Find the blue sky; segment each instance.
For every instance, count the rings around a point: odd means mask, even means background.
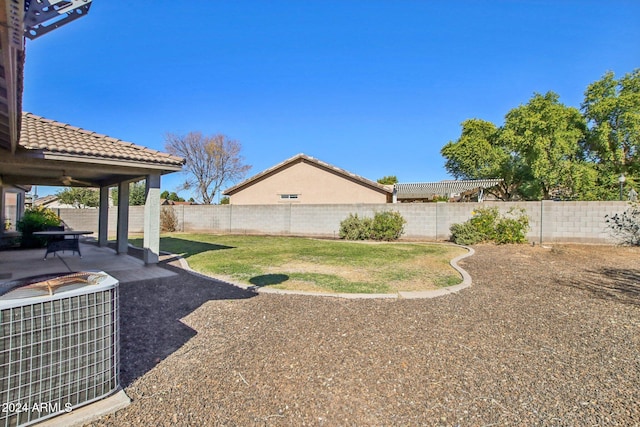
[[[27,43],[23,110],[162,151],[166,132],[182,134],[197,130],[207,134],[222,133],[242,144],[245,163],[252,165],[251,176],[301,152],[373,180],[395,174],[402,183],[450,179],[439,151],[447,142],[459,138],[461,121],[476,117],[501,125],[507,111],[527,102],[535,92],[556,91],[564,104],[579,107],[586,87],[610,69],[620,76],[640,66],[640,1],[480,1],[356,0],[225,0],[205,2],[94,0],[89,15]],[[184,178],[176,174],[163,177],[162,188],[174,192]],[[39,187],[40,195],[54,190]]]

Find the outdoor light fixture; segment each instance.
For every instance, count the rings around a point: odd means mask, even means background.
[[[620,199],[622,202],[623,198],[623,187],[626,180],[626,177],[622,173],[618,179],[620,187]]]

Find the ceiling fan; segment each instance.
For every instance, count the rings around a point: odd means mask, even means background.
[[[72,186],[76,185],[81,186],[93,186],[95,185],[89,182],[76,179],[68,175],[67,176],[63,170],[62,174],[59,178],[59,180],[63,185],[68,186]]]

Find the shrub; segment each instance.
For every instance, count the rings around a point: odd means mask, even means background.
[[[479,209],[474,213],[473,217],[464,223],[458,224],[453,224],[450,228],[451,234],[451,240],[458,244],[466,245],[492,241],[499,244],[514,243],[522,243],[526,242],[526,233],[529,229],[529,220],[525,210],[512,208],[505,215],[501,216],[497,208],[483,208]]]
[[[177,230],[178,226],[178,219],[174,209],[169,206],[165,206],[161,208],[160,215],[160,230],[163,232],[173,232]]]
[[[528,223],[528,218],[525,216],[517,218],[502,218],[496,225],[495,235],[493,239],[497,244],[518,243],[526,243],[526,232],[529,228]],[[526,224],[522,222],[521,218],[526,219]]]
[[[488,240],[486,235],[484,235],[469,221],[463,223],[459,223],[451,225],[450,230],[452,234],[451,236],[451,240],[456,243],[462,245],[469,245],[477,243]]]
[[[59,226],[62,221],[52,210],[42,206],[26,209],[21,219],[17,222],[16,227],[18,231],[22,233],[20,246],[24,248],[33,248],[44,247],[47,243],[47,239],[42,237],[33,236],[33,232],[44,231],[50,226]]]
[[[371,234],[372,224],[372,218],[361,218],[356,214],[350,214],[347,218],[340,223],[340,228],[339,235],[341,239],[352,240],[367,240]]]
[[[399,212],[377,212],[372,219],[367,217],[361,218],[356,214],[352,214],[340,223],[340,230],[339,235],[341,239],[352,240],[384,240],[388,241],[398,239],[404,232],[404,225],[406,222]]]
[[[613,236],[623,245],[640,246],[640,203],[636,202],[631,202],[630,207],[625,210],[625,212],[611,216],[607,215],[605,216],[606,220],[605,221]]]
[[[495,236],[497,223],[499,222],[500,215],[498,209],[494,207],[495,208],[482,208],[477,210],[469,221],[474,228],[477,229],[478,233],[482,236],[484,241],[488,241],[493,240]]]
[[[391,211],[387,211],[383,212],[379,212],[375,213],[373,220],[370,238],[374,240],[383,240],[387,241],[396,240],[404,233],[404,225],[406,221],[399,212]]]

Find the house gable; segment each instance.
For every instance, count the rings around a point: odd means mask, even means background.
[[[390,188],[369,180],[303,154],[300,154],[249,179],[238,185],[227,190],[224,194],[230,196],[230,204],[272,204],[285,203],[318,204],[373,203],[385,203],[390,201],[392,192]]]

